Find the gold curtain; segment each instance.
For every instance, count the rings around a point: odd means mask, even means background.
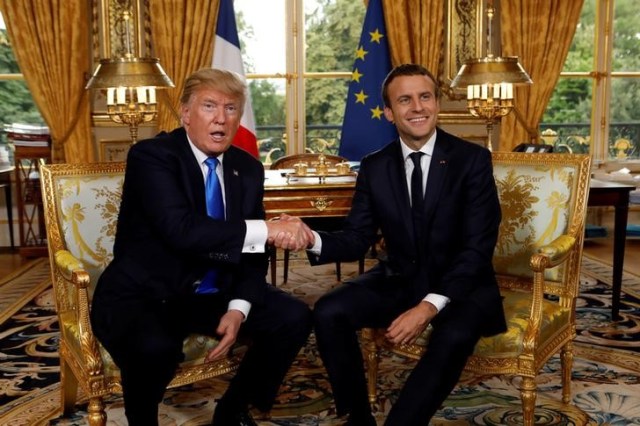
[[[572,41],[584,0],[511,0],[501,2],[502,56],[519,56],[520,62],[533,80],[533,85],[515,88],[515,104],[517,111],[504,117],[501,124],[500,143],[500,150],[511,150],[521,142],[527,142],[538,137],[538,128],[561,72]]]
[[[37,107],[50,130],[52,141],[52,162],[93,162],[95,155],[92,141],[89,96],[88,91],[84,88],[90,65],[90,56],[89,1],[50,0],[0,0],[0,5],[16,59]]]
[[[217,15],[219,7],[219,0],[192,0],[186,1],[164,0],[155,0],[150,2],[150,9],[151,27],[154,51],[165,71],[175,84],[175,88],[162,90],[159,95],[163,101],[159,103],[158,122],[158,129],[169,131],[180,125],[179,118],[179,98],[184,86],[184,80],[192,73],[201,68],[211,67]]]
[[[396,66],[405,63],[417,63],[423,65],[435,75],[439,75],[443,48],[444,16],[445,1],[441,0],[383,0],[383,6],[387,31],[389,39],[389,45],[392,65]]]

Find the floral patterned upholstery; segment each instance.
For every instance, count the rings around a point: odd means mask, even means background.
[[[578,290],[590,171],[590,157],[585,155],[495,152],[493,156],[494,174],[501,204],[502,218],[493,261],[501,290],[508,329],[505,333],[480,339],[467,363],[466,370],[480,374],[508,374],[522,377],[521,392],[524,425],[533,426],[536,392],[535,376],[551,356],[560,351],[562,364],[563,402],[569,404],[571,371],[573,356],[572,342],[575,336],[575,306]],[[380,347],[417,359],[423,354],[431,331],[429,326],[413,345],[393,345],[386,341],[383,330],[363,329],[363,351],[368,368],[369,394],[372,403],[376,398],[377,365]]]
[[[65,415],[73,411],[77,396],[77,386],[80,385],[89,399],[88,418],[90,426],[106,425],[106,415],[102,398],[107,394],[121,391],[119,371],[106,351],[93,336],[89,319],[90,303],[95,284],[107,264],[111,261],[125,168],[124,163],[97,163],[93,164],[56,164],[43,166],[41,171],[43,202],[53,284],[61,333],[60,345],[62,406]],[[230,358],[215,362],[205,363],[204,358],[207,352],[218,343],[215,339],[200,335],[192,335],[184,341],[185,359],[170,385],[177,386],[227,373],[236,368],[242,348],[238,346]]]

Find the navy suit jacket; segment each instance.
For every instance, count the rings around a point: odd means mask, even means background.
[[[481,146],[465,141],[438,129],[426,187],[423,217],[423,237],[420,242],[414,238],[412,214],[400,141],[395,141],[362,159],[358,176],[351,210],[341,231],[330,233],[321,232],[322,250],[318,257],[310,256],[312,264],[357,259],[364,255],[381,231],[387,250],[381,258],[381,265],[388,280],[403,286],[411,285],[412,303],[417,303],[429,293],[436,293],[449,297],[452,303],[462,301],[476,303],[489,318],[483,334],[493,334],[506,330],[501,298],[492,265],[492,257],[497,239],[501,213],[493,172],[490,152]]]
[[[109,306],[148,299],[162,300],[193,291],[193,283],[214,265],[219,271],[217,284],[223,297],[244,299],[254,304],[260,304],[266,290],[267,254],[242,254],[242,248],[246,231],[245,219],[264,219],[263,195],[264,169],[260,162],[244,151],[232,146],[225,152],[223,161],[226,213],[226,221],[216,221],[206,215],[204,180],[201,168],[194,156],[183,128],[134,144],[129,151],[114,249],[114,258],[102,275],[98,283],[93,300],[94,305]]]

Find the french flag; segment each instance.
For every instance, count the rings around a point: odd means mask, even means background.
[[[242,60],[233,4],[233,0],[221,0],[219,8],[212,64],[213,68],[223,69],[235,72],[244,78],[245,77],[244,68]],[[240,126],[233,142],[234,145],[243,149],[255,156],[257,159],[259,156],[255,126],[255,121],[249,95],[248,93],[244,109],[244,113],[242,117]]]

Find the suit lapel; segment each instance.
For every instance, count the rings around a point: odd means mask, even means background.
[[[242,183],[240,173],[238,167],[236,167],[236,157],[233,152],[234,148],[231,146],[224,156],[224,163],[223,167],[225,191],[226,211],[226,218],[241,217],[242,211]]]
[[[201,165],[199,164],[194,156],[183,128],[175,130],[176,137],[180,146],[178,152],[184,167],[185,178],[187,181],[185,188],[187,195],[197,210],[206,213],[205,183],[203,177]]]
[[[402,216],[402,221],[405,225],[406,230],[409,235],[413,235],[413,223],[409,193],[406,180],[406,174],[400,141],[399,140],[394,144],[394,148],[391,153],[389,166],[387,169],[389,172],[389,181],[391,186],[390,190],[394,197],[396,205],[399,206],[399,211]]]
[[[425,210],[425,223],[429,223],[435,211],[447,173],[449,157],[446,142],[442,136],[443,132],[439,129],[430,165],[425,194],[424,212]]]

